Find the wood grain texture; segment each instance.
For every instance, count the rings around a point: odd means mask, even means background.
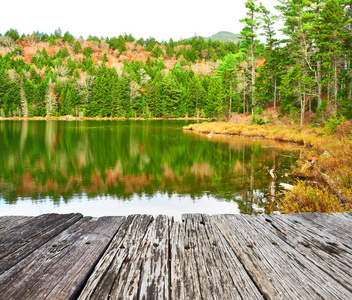
[[[0,275],[4,272],[26,257],[41,246],[76,222],[83,217],[81,214],[68,214],[64,215],[54,214],[46,214],[31,219],[0,234]]]
[[[232,299],[352,299],[352,273],[351,214],[311,214],[275,215],[250,216],[246,215],[218,215],[184,214],[182,222],[174,222],[172,218],[166,216],[134,215],[126,217],[113,217],[91,218],[77,214],[63,215],[49,214],[36,217],[0,217],[0,271],[0,299]]]
[[[79,298],[80,299],[169,299],[168,247],[169,243],[169,233],[171,221],[167,216],[158,216],[155,220],[152,216],[144,215],[135,215],[128,217],[126,221],[121,227],[111,244],[98,264]]]
[[[34,217],[20,216],[1,216],[0,219],[0,234],[4,233],[12,228],[20,225],[32,219]]]
[[[171,249],[171,291],[172,299],[263,299],[261,294],[225,239],[219,230],[207,215],[182,215],[183,222],[174,224],[170,235]]]
[[[308,228],[315,228],[322,232],[332,235],[348,248],[352,250],[352,225],[351,216],[346,213],[329,214],[319,213],[306,213],[302,214],[294,214],[284,215],[281,217],[290,219],[297,223],[302,225]]]
[[[97,262],[122,223],[125,217],[104,217],[97,219],[89,217],[85,217],[77,222],[23,259],[14,266],[0,275],[0,294],[2,299],[66,299],[73,297],[79,293]]]
[[[324,272],[301,253],[282,240],[278,235],[274,234],[271,228],[259,221],[259,217],[253,216],[231,215],[221,215],[211,217],[221,231],[264,296],[269,299],[352,299],[352,293]]]
[[[351,267],[352,263],[352,254],[350,250],[340,243],[339,239],[332,235],[324,231],[321,231],[311,226],[305,226],[304,222],[302,223],[295,222],[286,216],[266,215],[268,216],[259,216],[255,219],[260,225],[265,227],[269,225],[269,229],[283,241],[308,259],[322,271],[338,282],[351,292],[352,292],[352,271]]]

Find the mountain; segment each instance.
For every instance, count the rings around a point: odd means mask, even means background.
[[[239,40],[239,38],[236,34],[229,32],[225,31],[221,31],[215,34],[210,37],[204,38],[205,39],[209,39],[209,38],[213,41],[219,41],[223,42],[230,41],[235,41]]]

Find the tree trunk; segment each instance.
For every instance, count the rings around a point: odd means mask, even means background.
[[[277,81],[276,74],[274,74],[274,110],[276,109],[276,105],[277,99],[276,100],[277,96]]]
[[[334,77],[335,77],[334,80],[334,103],[335,113],[337,110],[337,102],[338,86],[337,69],[337,63],[335,58],[335,62]]]
[[[317,74],[318,96],[318,109],[321,106],[322,102],[322,91],[321,74],[321,60],[317,61]],[[319,49],[316,50],[319,51]]]
[[[318,94],[318,104],[317,102],[318,108],[321,106],[322,102],[322,86],[321,65],[321,60],[318,60],[317,63],[317,76]],[[316,9],[317,19],[319,19],[320,15],[320,9],[319,5]],[[316,52],[318,53],[320,52],[320,48],[317,47]]]
[[[300,101],[301,107],[300,124],[301,128],[302,127],[304,122],[305,106],[305,92],[303,92],[303,98],[302,95],[301,88],[301,84],[300,82],[299,87]]]
[[[254,112],[255,101],[254,96],[254,91],[255,75],[255,71],[254,54],[254,46],[252,41],[251,52],[252,68],[251,88],[252,106],[252,116]]]
[[[229,111],[229,117],[231,116],[232,104],[232,80],[230,80],[230,96]]]
[[[244,74],[244,79],[243,83],[244,81],[243,92],[243,112],[246,113],[246,82],[245,71]]]

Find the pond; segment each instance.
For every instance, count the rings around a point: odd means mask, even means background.
[[[0,215],[37,215],[50,212],[63,213],[79,212],[91,216],[143,214],[165,214],[179,219],[182,213],[205,213],[209,214],[228,213],[269,213],[276,209],[275,198],[278,183],[291,183],[287,177],[291,165],[297,160],[299,153],[296,146],[265,140],[213,135],[209,136],[182,131],[187,121],[118,121],[114,120],[74,121],[7,121],[0,121]],[[278,179],[274,182],[268,172],[274,166]]]

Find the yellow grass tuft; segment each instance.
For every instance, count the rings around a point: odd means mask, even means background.
[[[279,208],[281,212],[288,213],[311,212],[319,212],[326,213],[341,212],[344,210],[341,206],[337,197],[323,191],[317,187],[308,186],[302,181],[298,181],[297,185],[293,189],[289,191],[285,191],[283,199],[280,200],[279,204]]]

